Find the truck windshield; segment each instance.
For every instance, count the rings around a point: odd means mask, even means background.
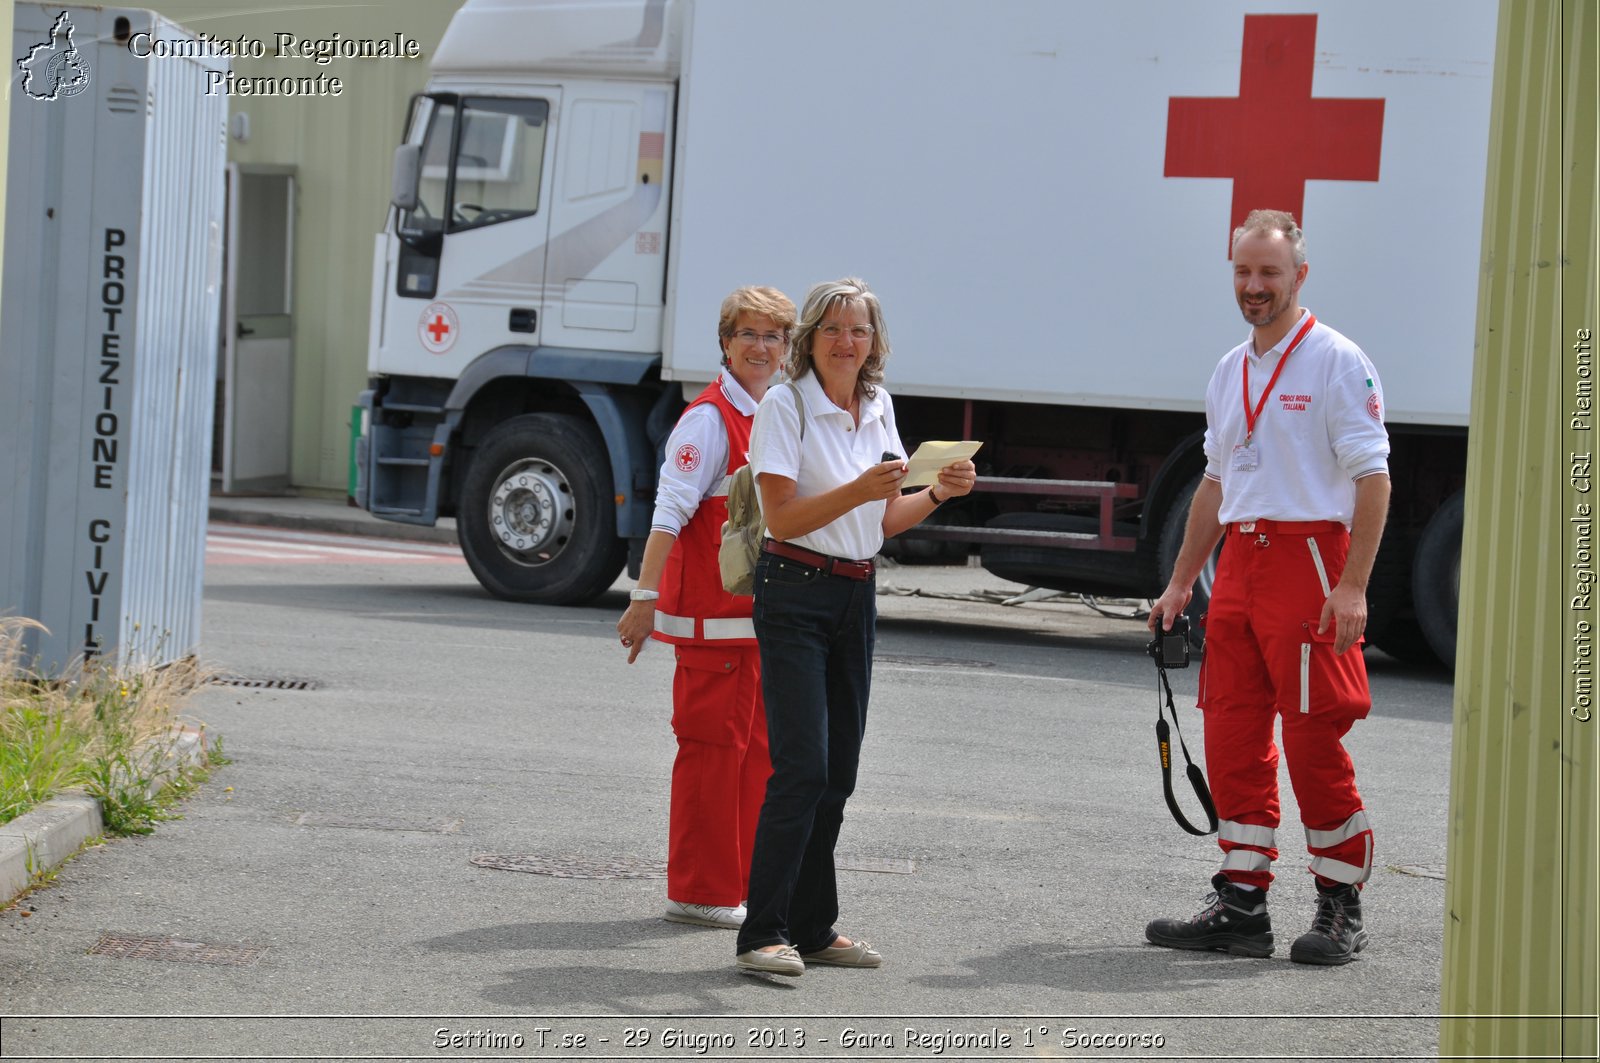
[[[550,106],[544,99],[475,97],[458,100],[434,98],[420,120],[425,123],[415,207],[399,216],[397,230],[404,246],[398,282],[399,295],[431,297],[437,278],[437,266],[445,236],[531,216],[538,213]]]

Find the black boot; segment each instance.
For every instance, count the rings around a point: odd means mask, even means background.
[[[1331,889],[1319,884],[1317,912],[1311,930],[1297,938],[1292,945],[1290,957],[1293,962],[1321,965],[1340,965],[1350,962],[1367,944],[1367,934],[1364,929],[1359,892],[1354,886],[1342,884]]]
[[[1214,892],[1207,897],[1207,907],[1187,921],[1160,919],[1148,923],[1146,932],[1147,940],[1158,946],[1194,950],[1222,950],[1237,956],[1263,958],[1272,955],[1274,944],[1264,890],[1243,891],[1219,872],[1212,880]]]

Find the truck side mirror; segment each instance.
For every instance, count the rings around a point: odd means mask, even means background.
[[[396,148],[391,179],[391,204],[402,211],[414,211],[418,204],[418,190],[421,166],[422,146],[415,144],[403,144]]]

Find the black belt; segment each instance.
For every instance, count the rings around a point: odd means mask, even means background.
[[[873,575],[875,566],[872,560],[851,560],[834,557],[791,544],[768,538],[763,543],[763,552],[795,561],[816,568],[829,575],[835,575],[858,581],[865,581]]]

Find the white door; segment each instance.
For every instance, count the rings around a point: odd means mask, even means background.
[[[223,374],[222,492],[227,493],[281,492],[289,486],[292,377],[292,268],[295,188],[293,167],[230,164],[228,171],[228,212]]]

